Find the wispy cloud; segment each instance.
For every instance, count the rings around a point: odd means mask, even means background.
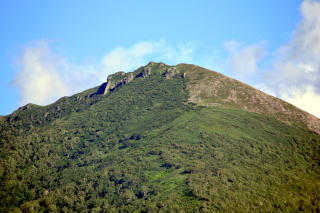
[[[263,58],[266,54],[264,46],[265,46],[265,42],[260,42],[257,44],[246,46],[241,45],[239,42],[232,40],[224,43],[224,46],[229,54],[229,57],[226,62],[227,66],[226,69],[230,70],[231,73],[237,78],[242,80],[251,77],[259,71],[258,64]]]
[[[58,71],[64,64],[63,59],[53,54],[45,42],[37,42],[29,45],[24,51],[20,58],[18,66],[19,66],[19,71],[14,81],[14,85],[19,89],[20,95],[20,104],[23,104],[31,102],[39,104],[45,104],[50,103],[56,99],[62,96],[70,93],[69,88],[59,74]]]
[[[295,31],[292,39],[278,50],[274,61],[273,68],[269,73],[273,81],[273,86],[278,87],[282,91],[284,87],[294,88],[301,87],[310,86],[320,92],[320,59],[320,1],[305,0],[301,7],[302,16],[303,18]],[[279,76],[278,79],[274,77]]]
[[[274,91],[276,95],[317,116],[320,117],[320,37],[320,1],[310,0],[305,0],[301,6],[302,19],[295,30],[292,39],[286,44],[281,47],[275,55],[275,56],[271,70],[267,71],[265,76],[266,78],[265,84]]]

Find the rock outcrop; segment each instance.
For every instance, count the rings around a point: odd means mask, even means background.
[[[175,76],[179,74],[181,74],[181,77],[185,78],[185,74],[184,72],[182,73],[175,67],[172,67],[168,68],[168,69],[164,71],[163,76],[165,76],[166,79],[171,79]]]
[[[162,75],[163,76],[167,79],[172,79],[174,76],[179,75],[184,78],[185,77],[185,73],[180,72],[178,69],[173,66],[169,66],[164,63],[159,63],[151,62],[146,65],[147,66],[141,67],[137,70],[138,71],[127,73],[121,72],[121,71],[109,76],[108,75],[107,81],[100,86],[95,94],[91,94],[94,95],[105,95],[126,84],[130,82],[135,79],[142,78],[146,78],[152,75],[153,70],[158,70],[157,73]]]
[[[140,73],[135,76],[135,78],[140,78],[141,77],[145,78],[150,76],[151,74],[151,72],[152,68],[150,67],[144,67]]]
[[[134,80],[134,75],[135,74],[131,73],[118,72],[113,75],[108,76],[107,81],[100,86],[97,91],[96,94],[108,94],[108,92],[113,91],[117,88],[122,86]]]

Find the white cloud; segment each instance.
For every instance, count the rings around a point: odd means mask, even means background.
[[[224,43],[224,46],[229,54],[229,58],[227,62],[227,69],[229,69],[236,78],[244,80],[250,77],[258,72],[259,68],[258,69],[258,64],[262,59],[265,54],[264,42],[261,42],[257,44],[248,46],[243,46],[239,43],[233,40]]]
[[[282,94],[282,98],[283,98],[287,101],[304,110],[319,117],[320,113],[320,96],[314,90],[314,88],[310,87],[306,87],[305,89],[301,89],[301,88],[290,92],[290,95],[286,95],[285,93]]]
[[[226,42],[224,46],[229,53],[228,67],[232,71],[232,75],[239,79],[249,82],[253,82],[259,89],[283,99],[319,117],[320,117],[320,108],[319,104],[320,94],[320,7],[320,1],[316,0],[304,0],[301,6],[302,19],[294,31],[291,39],[277,50],[271,62],[268,70],[262,69],[258,65],[265,53],[264,48],[264,42],[249,46],[241,46],[238,42],[232,41]]]
[[[276,92],[277,96],[286,100],[319,117],[320,117],[320,110],[316,110],[316,106],[320,109],[319,105],[320,93],[320,13],[320,1],[310,0],[305,0],[301,6],[302,19],[295,30],[292,39],[286,44],[279,49],[273,62],[273,65],[271,70],[267,72],[265,84]]]
[[[39,42],[39,43],[30,45],[23,53],[19,61],[20,72],[17,75],[14,81],[14,85],[18,88],[21,96],[20,101],[21,105],[31,102],[39,104],[46,104],[51,102],[64,95],[69,93],[69,88],[61,78],[57,72],[60,66],[64,64],[62,59],[52,54],[45,42]]]
[[[105,73],[113,73],[120,70],[125,71],[131,70],[132,69],[145,63],[146,63],[146,56],[154,52],[156,47],[159,45],[157,43],[149,42],[139,42],[128,48],[118,47],[113,50],[105,56],[103,57],[102,64],[102,68],[104,72],[100,73],[105,76],[100,76],[106,78]]]

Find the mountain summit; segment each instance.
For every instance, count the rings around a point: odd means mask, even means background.
[[[97,93],[98,94],[111,92],[115,89],[131,81],[140,77],[147,77],[153,74],[161,74],[168,79],[180,74],[184,79],[188,74],[188,79],[186,82],[186,87],[189,94],[188,102],[204,106],[218,106],[226,108],[232,108],[244,110],[246,111],[267,114],[290,125],[295,125],[306,126],[311,130],[320,133],[320,120],[314,116],[301,110],[294,106],[282,100],[269,95],[241,82],[221,74],[195,65],[187,64],[180,64],[176,66],[169,66],[163,63],[150,62],[150,63],[134,72],[130,73],[119,72],[113,75],[109,76],[107,82],[102,85]]]
[[[1,190],[0,211],[5,212],[183,212],[201,212],[304,211],[319,212],[320,190],[320,120],[288,103],[221,74],[195,65],[185,64],[170,66],[163,63],[152,62],[129,73],[119,72],[109,76],[104,84],[69,97],[64,97],[52,104],[45,106],[30,104],[20,108],[10,115],[0,118],[0,172]]]

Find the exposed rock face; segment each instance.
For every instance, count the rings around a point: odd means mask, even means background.
[[[149,77],[151,74],[152,68],[147,66],[148,67],[144,67],[141,72],[136,75],[135,78],[143,77],[144,78]]]
[[[114,75],[108,76],[107,81],[100,86],[97,91],[96,94],[104,94],[104,95],[111,91],[114,91],[115,89],[128,83],[134,79],[134,77],[133,73],[127,73],[127,74],[123,72],[120,72],[116,73]]]
[[[108,78],[107,82],[108,84],[106,88],[107,89],[104,94],[105,94],[109,91],[113,91],[115,89],[128,83],[134,79],[134,78],[132,73],[128,73],[123,75],[124,77],[116,82],[113,82],[111,77],[109,80]]]
[[[104,82],[106,83],[101,84],[101,86],[100,86],[95,94],[99,95],[100,94],[105,94],[106,90],[107,92],[106,88],[108,84],[108,82]]]
[[[171,67],[167,69],[163,74],[167,79],[171,79],[173,77],[178,74],[180,74],[180,72],[177,68],[173,67]],[[184,78],[184,75],[183,76]]]
[[[146,78],[152,75],[152,71],[155,67],[159,69],[163,76],[164,76],[168,79],[170,79],[174,76],[181,73],[180,72],[180,71],[174,67],[169,66],[164,63],[160,63],[150,62],[145,66],[138,69],[138,71],[127,73],[122,72],[118,72],[112,75],[108,76],[107,81],[100,86],[95,94],[96,95],[103,94],[103,95],[107,94],[124,85],[130,82],[135,79],[140,78]],[[186,76],[184,75],[186,74],[182,73],[182,77]]]

